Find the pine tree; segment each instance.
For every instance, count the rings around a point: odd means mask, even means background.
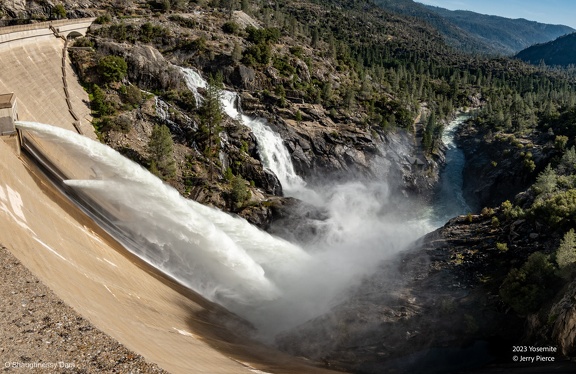
[[[556,253],[556,261],[560,269],[567,267],[567,266],[576,262],[576,236],[573,228],[566,233],[561,241]]]
[[[176,173],[176,165],[173,154],[173,142],[170,131],[167,126],[163,125],[154,127],[148,144],[148,148],[150,155],[150,171],[164,179],[168,179],[174,177]]]
[[[219,137],[220,127],[224,117],[221,102],[221,98],[222,94],[221,89],[221,79],[220,75],[215,78],[211,76],[209,80],[205,99],[200,109],[200,119],[201,129],[207,138],[207,145],[205,149],[205,156],[207,157],[210,164],[209,170],[210,180],[213,178],[213,167],[212,159],[219,153]]]
[[[313,28],[311,38],[311,46],[312,48],[316,48],[318,47],[319,37],[319,32],[317,28]]]
[[[556,172],[552,169],[550,165],[547,165],[545,169],[539,174],[533,187],[538,194],[542,194],[542,193],[546,194],[552,192],[556,187],[558,179]]]
[[[246,181],[242,178],[243,177],[239,175],[233,177],[231,183],[231,197],[234,207],[241,207],[244,203],[250,196],[250,192],[246,185]]]
[[[238,42],[234,42],[234,46],[231,57],[232,57],[233,61],[238,62],[242,59],[242,50],[240,45]]]
[[[423,135],[422,145],[426,151],[431,152],[434,147],[434,143],[437,136],[437,128],[438,126],[436,120],[436,116],[434,112],[432,112],[429,117]]]
[[[241,10],[246,13],[249,14],[250,12],[250,5],[248,0],[241,0]]]

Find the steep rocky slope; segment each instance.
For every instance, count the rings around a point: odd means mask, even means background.
[[[205,153],[210,140],[202,126],[201,106],[190,93],[186,84],[186,74],[180,67],[192,68],[207,78],[218,73],[226,89],[238,91],[245,114],[265,119],[271,128],[280,135],[289,151],[297,173],[312,183],[320,176],[324,179],[373,178],[375,167],[381,167],[396,183],[394,188],[407,194],[429,197],[437,180],[440,157],[423,151],[416,136],[423,126],[424,115],[412,116],[389,96],[386,110],[404,114],[406,125],[385,130],[371,123],[371,115],[360,103],[344,108],[338,103],[357,79],[352,72],[342,69],[334,59],[317,55],[314,50],[289,35],[276,35],[273,28],[264,28],[261,22],[240,11],[233,12],[231,22],[216,11],[199,10],[194,13],[104,21],[102,25],[94,25],[89,37],[78,41],[71,51],[81,79],[90,90],[99,85],[103,88],[109,113],[97,115],[96,125],[100,130],[104,141],[145,166],[150,166],[146,143],[155,125],[167,124],[175,140],[176,176],[167,180],[186,196],[238,213],[265,228],[276,215],[276,210],[291,205],[281,202],[282,191],[278,180],[264,169],[264,160],[257,149],[262,146],[246,127],[235,119],[224,116],[218,141],[220,151],[218,161]],[[98,65],[102,56],[121,56],[127,63],[127,75],[123,82],[108,85],[99,75]],[[246,59],[253,47],[251,40],[269,32],[276,39],[265,47],[270,49],[272,64],[251,63]],[[233,200],[230,175],[242,177],[250,193],[248,199],[239,203]],[[147,91],[133,101],[127,91],[131,85]],[[225,31],[232,21],[236,28],[233,32]],[[244,50],[242,59],[235,55],[237,48]],[[355,100],[366,100],[370,95],[366,92]],[[416,168],[413,163],[416,158],[425,166]],[[419,113],[428,114],[424,107]]]
[[[516,137],[511,133],[500,133],[495,135],[485,129],[478,128],[472,121],[461,127],[456,140],[466,155],[466,167],[464,171],[464,195],[474,212],[479,212],[484,207],[496,207],[506,200],[513,200],[516,195],[524,191],[533,184],[538,174],[553,157],[557,157],[560,153],[554,146],[554,135],[546,133],[531,134],[530,136]]]
[[[569,359],[575,354],[574,321],[576,310],[570,301],[574,294],[575,281],[563,283],[557,278],[538,281],[545,282],[549,292],[543,305],[520,317],[500,298],[510,266],[519,267],[536,251],[553,253],[559,239],[557,235],[543,231],[528,221],[508,218],[502,208],[482,215],[459,216],[451,220],[442,228],[424,237],[409,250],[384,265],[372,276],[366,277],[360,285],[351,289],[351,296],[344,302],[334,307],[330,313],[315,319],[280,337],[277,342],[278,346],[291,353],[323,361],[330,367],[362,373],[379,373],[389,371],[401,373],[438,373],[468,371],[489,365],[516,372],[526,370],[529,365],[513,362],[514,346],[554,347],[555,352],[547,355],[555,360],[556,367],[547,362],[531,368],[545,372],[568,372],[576,367]]]

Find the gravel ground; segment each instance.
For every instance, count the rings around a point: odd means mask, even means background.
[[[4,247],[0,245],[0,370],[4,372],[17,373],[99,373],[107,372],[118,373],[167,373],[156,365],[146,362],[143,357],[132,352],[110,337],[98,330],[58,298],[53,291],[43,284]]]

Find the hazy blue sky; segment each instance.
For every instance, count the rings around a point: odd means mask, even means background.
[[[414,0],[417,2],[440,7],[452,10],[468,10],[483,14],[496,15],[511,18],[522,18],[543,23],[554,24],[562,24],[576,29],[576,0]]]

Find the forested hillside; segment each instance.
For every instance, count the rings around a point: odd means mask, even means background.
[[[576,33],[572,33],[558,38],[550,42],[534,45],[519,52],[516,57],[524,61],[535,65],[542,64],[553,66],[571,67],[572,69],[576,63]]]
[[[427,7],[432,11],[438,14],[461,29],[475,36],[487,44],[491,45],[494,51],[507,55],[511,55],[527,47],[537,43],[543,43],[554,39],[560,36],[576,31],[569,26],[545,24],[524,19],[513,19],[476,13],[468,11],[451,11],[437,7]]]
[[[549,41],[566,34],[574,32],[573,28],[561,25],[549,25],[523,19],[512,19],[495,16],[485,15],[468,11],[453,11],[438,7],[424,5],[410,0],[376,0],[375,3],[385,9],[426,21],[437,29],[445,39],[447,44],[459,50],[470,53],[479,53],[495,55],[512,55],[531,45]]]

